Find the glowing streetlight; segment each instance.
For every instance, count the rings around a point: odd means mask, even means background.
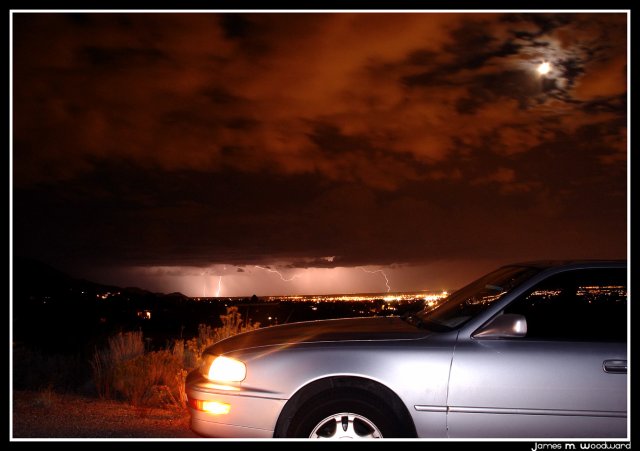
[[[537,68],[538,73],[541,75],[545,75],[551,71],[551,67],[550,63],[546,62],[542,62]]]

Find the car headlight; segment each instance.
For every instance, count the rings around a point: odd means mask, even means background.
[[[245,379],[246,375],[246,365],[240,361],[232,358],[221,356],[208,356],[202,369],[203,376],[212,381],[225,382],[239,382]]]

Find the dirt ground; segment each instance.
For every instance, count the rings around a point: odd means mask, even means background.
[[[156,408],[137,409],[125,403],[86,397],[74,394],[61,394],[46,392],[13,391],[12,439],[64,438],[87,438],[102,439],[117,438],[122,439],[147,438],[174,438],[178,439],[201,438],[189,429],[189,415],[186,409],[182,411]]]

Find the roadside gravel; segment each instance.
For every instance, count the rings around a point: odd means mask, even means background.
[[[13,439],[60,438],[93,438],[97,439],[120,438],[196,438],[200,437],[189,429],[189,415],[187,411],[168,410],[157,408],[137,409],[125,403],[107,400],[103,400],[72,394],[59,394],[47,392],[13,391],[12,434]]]

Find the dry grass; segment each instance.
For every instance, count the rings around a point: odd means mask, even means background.
[[[259,323],[253,323],[248,319],[244,321],[237,307],[228,307],[225,315],[220,315],[222,326],[215,328],[200,324],[198,337],[187,341],[177,340],[168,349],[145,353],[143,337],[141,332],[122,332],[110,337],[106,348],[96,350],[91,361],[94,382],[99,398],[110,399],[116,394],[121,396],[133,406],[139,408],[150,406],[170,407],[180,409],[185,407],[186,397],[184,386],[185,379],[189,371],[197,367],[200,363],[204,350],[216,342],[231,336],[259,328]]]
[[[33,405],[44,409],[48,409],[52,407],[58,399],[59,395],[54,391],[52,386],[51,385],[39,391],[36,395],[33,400]]]
[[[117,364],[114,371],[114,387],[128,401],[134,406],[152,405],[169,406],[177,408],[184,407],[181,387],[184,383],[182,366],[182,362],[171,351],[164,350],[147,353],[124,361]]]
[[[112,395],[113,389],[116,383],[115,376],[115,372],[118,366],[131,359],[134,359],[144,354],[145,349],[144,346],[143,335],[141,331],[134,332],[121,332],[109,338],[107,347],[100,350],[96,350],[91,361],[92,370],[94,383],[98,394],[101,398],[109,399]]]
[[[199,437],[189,429],[189,416],[186,410],[171,410],[156,408],[137,409],[125,403],[108,400],[85,397],[73,394],[57,394],[50,398],[46,406],[41,403],[42,393],[30,391],[13,391],[13,427],[11,432],[13,438],[94,438],[98,439],[119,438],[194,438]]]
[[[203,352],[210,346],[219,341],[232,336],[260,328],[260,322],[253,322],[249,319],[243,320],[241,315],[238,311],[238,307],[228,307],[225,315],[220,315],[222,326],[215,328],[204,324],[200,324],[198,330],[198,336],[190,340],[185,343],[184,361],[184,367],[190,369],[199,366],[201,362]]]

